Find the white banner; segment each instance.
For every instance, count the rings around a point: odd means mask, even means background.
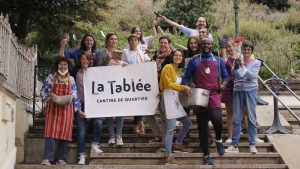
[[[88,69],[84,76],[84,89],[85,107],[85,111],[87,118],[104,117],[126,116],[147,115],[154,115],[158,102],[157,96],[158,92],[157,70],[155,62],[147,62],[147,63],[127,65],[128,66],[123,67],[119,65],[115,66],[111,66],[93,67]]]

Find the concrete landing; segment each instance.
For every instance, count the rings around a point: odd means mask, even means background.
[[[261,131],[264,132],[269,129],[272,125],[274,117],[274,110],[273,106],[269,106],[269,105],[267,106],[258,106],[256,107],[257,113],[256,111],[257,119],[257,123]],[[283,116],[279,113],[279,116],[281,124],[286,128],[290,130],[291,128],[290,124],[289,124]]]
[[[295,108],[300,108],[300,101],[292,95],[280,95],[278,96],[281,101],[285,104],[291,108],[291,107],[293,108],[297,107]],[[272,106],[273,108],[273,96],[271,95],[262,95],[260,97],[265,101],[266,101],[270,104],[267,106]],[[283,107],[280,102],[278,103],[279,107]]]
[[[300,135],[282,134],[274,134],[272,135],[268,135],[268,137],[273,144],[275,148],[281,156],[285,163],[288,165],[289,169],[299,169],[300,167]]]

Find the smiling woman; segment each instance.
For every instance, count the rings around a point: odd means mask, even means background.
[[[66,158],[68,146],[68,141],[72,141],[72,132],[74,113],[74,109],[76,113],[83,113],[81,110],[81,104],[79,99],[77,95],[77,88],[73,77],[70,76],[69,71],[71,67],[72,63],[68,58],[62,57],[58,57],[55,63],[55,67],[56,71],[53,75],[51,74],[47,77],[42,87],[41,94],[43,100],[47,105],[45,109],[46,114],[45,131],[45,143],[44,160],[42,161],[42,165],[50,165],[56,159],[58,160],[55,162],[61,165],[65,165]],[[54,158],[54,152],[57,152],[57,156],[58,157]]]
[[[78,70],[80,66],[79,59],[80,54],[83,52],[85,52],[91,55],[91,61],[90,65],[92,66],[96,66],[100,54],[99,49],[95,46],[97,45],[94,36],[91,34],[87,34],[82,38],[80,48],[76,48],[71,50],[68,49],[68,45],[69,37],[68,33],[65,33],[63,38],[61,41],[61,45],[59,50],[59,54],[68,58],[74,59],[75,64],[75,68],[71,71],[71,75],[75,77]]]

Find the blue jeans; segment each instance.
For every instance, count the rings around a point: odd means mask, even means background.
[[[57,139],[51,138],[45,138],[44,147],[44,159],[48,159],[49,161],[54,162],[55,158],[54,160],[55,153],[57,155],[56,159],[59,160],[66,160],[67,153],[68,149],[68,141],[64,140]]]
[[[173,131],[176,127],[176,122],[177,120],[181,122],[183,126],[182,127],[179,132],[176,139],[175,144],[182,144],[182,142],[189,130],[192,124],[192,123],[189,117],[187,116],[182,117],[177,119],[165,119],[166,128],[165,139],[165,144],[166,156],[172,156],[172,147],[173,135]],[[166,113],[165,110],[163,98],[160,101],[160,113],[163,115],[161,116],[165,116]]]
[[[76,119],[78,137],[77,140],[78,147],[78,151],[79,155],[84,154],[85,154],[86,150],[85,151],[86,135],[86,123],[91,119],[81,118],[79,114],[76,114],[75,121]],[[100,140],[100,137],[102,133],[102,127],[103,119],[101,118],[92,118],[93,127],[92,140],[92,144],[99,144]],[[81,102],[82,107],[82,111],[84,111],[84,104],[85,103]]]
[[[122,135],[122,131],[123,127],[124,117],[116,117],[116,123],[117,127],[116,130],[116,134],[121,136]],[[112,137],[110,136],[114,135],[114,124],[113,117],[107,117],[108,130],[109,137]]]
[[[231,143],[234,147],[238,147],[238,145],[240,138],[240,134],[244,110],[246,110],[247,114],[248,130],[247,128],[248,134],[248,140],[251,146],[252,145],[256,145],[256,136],[257,132],[256,121],[256,106],[257,98],[258,94],[257,93],[257,89],[250,91],[234,91],[233,94],[233,128],[232,143]]]
[[[78,151],[79,155],[84,154],[85,154],[86,133],[86,124],[89,120],[90,119],[82,118],[81,118],[79,114],[76,114],[76,119],[77,127],[78,139],[77,137]],[[92,139],[92,144],[99,144],[100,140],[100,137],[102,133],[102,129],[103,119],[101,118],[93,118],[92,121],[93,126]]]

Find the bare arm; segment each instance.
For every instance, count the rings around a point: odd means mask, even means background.
[[[157,29],[156,31],[157,20],[153,20],[152,24],[151,33],[151,34],[153,37],[154,39],[157,35]]]
[[[59,54],[60,56],[64,56],[64,51],[65,47],[67,44],[69,40],[69,38],[68,33],[65,33],[63,39],[62,38],[59,50]]]

